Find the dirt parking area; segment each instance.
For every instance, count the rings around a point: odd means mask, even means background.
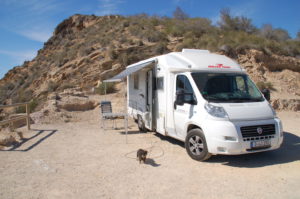
[[[198,162],[193,160],[188,156],[182,143],[173,139],[160,136],[153,133],[141,133],[137,131],[134,123],[130,124],[128,141],[126,145],[123,129],[102,131],[97,110],[80,113],[85,120],[77,122],[55,125],[33,125],[31,132],[25,132],[24,137],[28,138],[19,146],[0,151],[0,198],[6,199],[19,198],[25,199],[63,198],[152,198],[273,198],[300,198],[300,113],[283,112],[279,113],[284,125],[285,135],[283,146],[275,151],[247,155],[231,156],[214,156],[206,162]],[[147,148],[151,154],[145,164],[139,164],[135,157],[138,148]],[[118,124],[120,128],[122,121]]]

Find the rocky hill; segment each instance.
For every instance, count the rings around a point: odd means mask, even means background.
[[[248,72],[254,81],[262,87],[268,87],[272,89],[273,104],[275,108],[281,109],[300,110],[300,58],[300,41],[279,41],[266,38],[254,33],[248,33],[244,31],[226,30],[213,26],[209,20],[204,18],[192,18],[183,20],[167,18],[150,17],[143,15],[129,17],[117,16],[105,16],[101,17],[80,15],[75,15],[61,22],[56,28],[51,38],[47,41],[34,59],[10,70],[0,82],[0,104],[31,101],[35,104],[42,104],[49,94],[55,92],[60,92],[68,88],[80,87],[84,91],[88,91],[97,85],[97,82],[112,76],[124,69],[127,65],[153,56],[173,51],[179,51],[183,48],[195,48],[208,49],[212,51],[225,54],[237,60]]]

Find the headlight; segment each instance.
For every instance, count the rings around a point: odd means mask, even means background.
[[[220,106],[216,106],[209,103],[206,103],[204,107],[210,115],[211,115],[215,117],[224,118],[228,118],[228,115],[223,107]]]

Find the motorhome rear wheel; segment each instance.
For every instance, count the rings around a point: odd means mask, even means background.
[[[145,132],[146,132],[146,130],[144,122],[141,116],[139,114],[138,117],[138,127],[140,131]]]

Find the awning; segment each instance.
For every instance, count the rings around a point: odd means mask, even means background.
[[[149,61],[139,62],[135,64],[133,64],[129,66],[123,71],[117,75],[109,79],[102,81],[105,82],[115,82],[122,81],[122,79],[123,79],[129,75],[146,67],[153,63],[155,63],[156,59],[152,59]]]

